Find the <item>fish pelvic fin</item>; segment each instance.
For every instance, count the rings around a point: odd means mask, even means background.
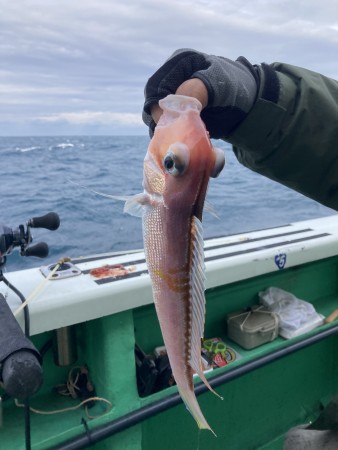
[[[224,399],[212,389],[203,372],[201,357],[201,338],[203,338],[205,317],[205,297],[204,293],[205,287],[205,269],[203,243],[204,245],[202,223],[197,217],[193,216],[191,227],[191,236],[192,240],[191,251],[191,278],[190,282],[191,290],[191,317],[190,350],[189,364],[193,371],[196,373],[211,392],[223,400]]]
[[[200,408],[195,395],[194,391],[189,389],[179,389],[180,395],[186,407],[189,411],[195,420],[197,424],[200,429],[205,429],[211,431],[216,438],[216,435],[206,420]]]

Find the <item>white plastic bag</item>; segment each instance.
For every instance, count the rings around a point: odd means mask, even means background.
[[[259,299],[260,303],[270,310],[278,315],[279,319],[279,334],[287,338],[293,337],[306,332],[322,324],[323,322],[323,316],[319,315],[312,304],[298,298],[292,294],[279,288],[271,287],[262,292],[259,292]]]

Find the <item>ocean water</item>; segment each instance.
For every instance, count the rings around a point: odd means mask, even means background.
[[[80,137],[16,137],[0,138],[1,169],[0,200],[1,207],[0,222],[14,229],[32,217],[55,211],[60,215],[61,224],[58,230],[33,229],[34,244],[43,240],[50,246],[49,256],[44,260],[34,257],[21,257],[17,249],[8,256],[6,267],[8,271],[34,267],[55,262],[62,256],[76,257],[121,250],[143,248],[141,219],[123,214],[123,203],[99,196],[79,184],[107,194],[120,195],[132,195],[142,191],[142,166],[149,140],[148,136],[84,136]],[[286,224],[291,222],[330,215],[333,211],[266,178],[253,173],[238,163],[228,144],[218,141],[214,144],[225,149],[227,163],[219,178],[211,180],[207,198],[208,203],[217,211],[218,218],[205,211],[203,220],[205,238],[242,232]]]

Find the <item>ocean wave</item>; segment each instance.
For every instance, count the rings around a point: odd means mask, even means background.
[[[33,137],[1,138],[0,143],[0,153],[7,163],[2,175],[1,207],[0,222],[14,228],[30,217],[39,216],[51,211],[58,213],[61,220],[61,227],[54,232],[42,229],[34,229],[34,242],[46,241],[50,248],[50,254],[45,260],[21,257],[18,251],[8,258],[7,269],[11,271],[53,263],[59,258],[68,255],[72,257],[142,247],[142,227],[140,219],[123,213],[123,204],[98,195],[81,187],[83,185],[96,191],[118,195],[138,193],[142,186],[143,161],[148,141],[148,136],[51,136],[47,137]],[[227,165],[219,178],[211,182],[207,200],[217,212],[218,219],[206,212],[204,216],[204,236],[209,237],[242,232],[332,214],[330,210],[304,197],[246,169],[238,163],[229,145],[218,142],[216,146],[225,148],[227,155]],[[68,178],[79,183],[78,187],[67,183]]]
[[[17,146],[15,150],[21,152],[21,153],[28,152],[36,150],[40,150],[42,148],[39,146],[33,146],[29,147],[26,147],[22,148]]]
[[[50,147],[51,150],[56,149],[60,149],[73,148],[74,146],[74,144],[73,143],[65,142],[66,143],[61,143]]]

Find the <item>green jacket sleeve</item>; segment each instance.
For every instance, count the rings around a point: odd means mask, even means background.
[[[241,163],[253,170],[285,185],[327,206],[338,210],[338,82],[311,71],[282,63],[275,63],[271,65],[263,65],[258,68],[261,81],[257,100],[246,118],[228,139],[233,145],[234,152]]]

